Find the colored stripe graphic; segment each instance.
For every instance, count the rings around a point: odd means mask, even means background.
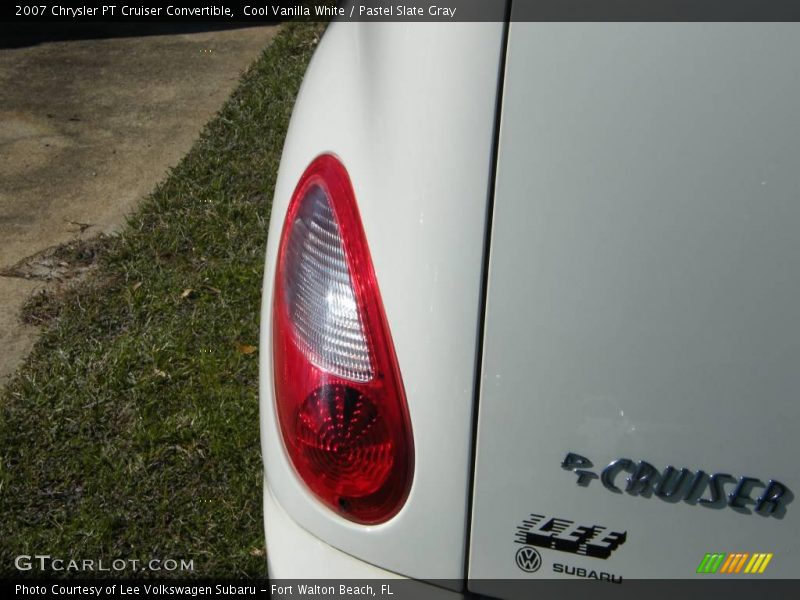
[[[721,574],[761,574],[765,571],[774,554],[770,553],[706,553],[696,571],[697,573],[710,574],[720,573]]]
[[[749,555],[749,553],[733,553],[728,555],[728,557],[719,573],[737,573],[740,571]]]
[[[696,573],[716,573],[726,556],[726,553],[707,553],[697,569]]]
[[[733,566],[738,559],[739,555],[734,553],[729,554],[722,567],[720,572],[723,573],[731,572]]]
[[[736,566],[735,573],[739,573],[743,567],[746,561],[749,556],[749,553],[743,553],[740,560],[738,562]]]
[[[759,573],[763,573],[765,570],[768,564],[771,560],[773,556],[773,553],[767,553],[764,560],[762,563],[760,568]]]
[[[773,553],[754,553],[750,561],[744,571],[746,573],[763,573],[773,556]]]
[[[706,571],[707,565],[710,559],[711,555],[711,554],[706,553],[703,559],[699,565],[696,571],[698,573],[705,573]]]

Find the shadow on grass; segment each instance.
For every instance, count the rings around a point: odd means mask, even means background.
[[[281,20],[265,19],[266,20],[227,23],[207,22],[150,22],[146,23],[128,22],[62,22],[54,21],[11,23],[0,23],[0,49],[26,47],[48,42],[129,37],[139,37],[163,35],[188,34],[210,31],[218,31],[278,24]]]
[[[121,234],[103,242],[92,276],[63,296],[34,301],[28,311],[49,323],[28,360],[0,396],[0,577],[157,577],[160,573],[129,570],[108,573],[15,571],[15,556],[44,554],[65,559],[115,559],[192,561],[193,570],[168,574],[173,577],[263,577],[265,573],[257,389],[257,346],[261,280],[271,198],[289,117],[308,61],[324,29],[324,24],[287,23],[247,73],[218,116],[207,125],[192,150],[133,214]]]

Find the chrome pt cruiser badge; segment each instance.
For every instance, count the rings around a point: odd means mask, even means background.
[[[590,470],[594,465],[590,459],[570,451],[562,462],[561,467],[574,473],[577,477],[577,484],[585,487],[598,478],[605,488],[615,493],[625,492],[631,495],[647,497],[654,495],[668,502],[684,501],[691,504],[698,503],[709,508],[721,508],[727,506],[739,512],[750,513],[749,505],[753,505],[753,511],[761,515],[782,518],[793,495],[786,486],[775,480],[769,480],[766,484],[757,478],[744,476],[738,478],[726,473],[707,473],[702,470],[692,471],[686,468],[678,469],[670,465],[661,471],[644,460],[636,461],[626,458],[619,458],[611,462],[597,474]],[[753,493],[759,487],[764,488],[758,496]],[[627,473],[627,477],[622,480],[622,473]],[[726,497],[726,485],[730,490]]]

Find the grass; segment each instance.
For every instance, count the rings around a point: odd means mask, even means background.
[[[287,23],[249,72],[216,118],[207,125],[193,149],[143,203],[120,234],[106,243],[90,279],[56,297],[34,298],[27,309],[29,319],[50,321],[28,361],[0,395],[0,576],[53,576],[35,571],[19,573],[14,566],[15,556],[43,554],[69,559],[192,559],[194,570],[175,575],[207,577],[259,577],[265,575],[257,389],[257,350],[260,291],[270,202],[289,116],[307,63],[325,26],[317,23]],[[113,575],[138,578],[149,574],[128,570]],[[63,576],[93,574],[65,572]]]

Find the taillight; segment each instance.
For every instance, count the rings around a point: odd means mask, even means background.
[[[413,441],[402,382],[370,255],[348,175],[342,164],[332,155],[321,155],[313,161],[302,176],[291,198],[279,245],[273,308],[273,351],[276,406],[285,448],[300,478],[321,501],[350,520],[371,524],[386,521],[400,509],[409,491],[413,470]]]

